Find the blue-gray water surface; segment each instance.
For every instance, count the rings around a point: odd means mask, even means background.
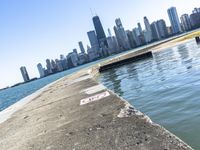
[[[200,149],[200,47],[193,41],[191,41],[171,48],[165,49],[161,51],[154,52],[153,58],[126,65],[118,68],[111,69],[101,74],[100,78],[99,80],[106,86],[131,103],[135,107],[142,112],[148,115],[155,122],[161,125],[179,137],[184,141],[196,149]]]

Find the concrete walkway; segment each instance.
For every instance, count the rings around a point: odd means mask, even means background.
[[[10,119],[0,124],[0,150],[190,150],[191,148],[178,138],[157,124],[152,123],[148,116],[145,115],[135,109],[127,102],[97,82],[95,78],[98,73],[99,66],[97,65],[92,68],[82,70],[68,77],[66,77],[49,86],[42,91],[30,101],[21,109],[13,114]],[[128,56],[121,56],[104,63],[105,64],[116,62],[127,57]]]

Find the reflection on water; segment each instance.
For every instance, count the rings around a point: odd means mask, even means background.
[[[121,84],[121,79],[117,79],[116,70],[115,69],[111,70],[109,73],[108,71],[108,76],[106,76],[105,80],[110,81],[113,83],[113,86],[111,85],[109,85],[113,87],[112,88],[115,90],[113,91],[118,91],[118,93],[120,96],[124,94],[123,93],[121,89],[120,82]]]
[[[162,125],[185,141],[193,147],[193,148],[200,149],[199,142],[200,144],[200,73],[200,47],[196,45],[195,41],[190,41],[190,42],[157,52],[153,53],[153,58],[124,66],[107,71],[101,75],[100,79],[103,84],[127,100],[138,109],[150,116],[153,121]]]

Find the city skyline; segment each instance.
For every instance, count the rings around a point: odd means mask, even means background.
[[[54,59],[59,58],[59,55],[62,54],[67,55],[67,53],[71,52],[74,48],[78,48],[79,49],[78,44],[79,41],[83,41],[84,46],[86,49],[86,45],[89,45],[88,38],[86,33],[91,30],[94,30],[94,28],[91,21],[91,16],[88,17],[89,20],[90,21],[86,20],[80,25],[88,24],[88,21],[90,25],[89,30],[83,31],[82,30],[80,34],[84,34],[84,38],[77,38],[80,36],[78,35],[75,36],[77,40],[73,41],[71,45],[67,40],[65,45],[70,45],[68,49],[68,46],[62,47],[66,50],[57,50],[58,48],[62,48],[60,47],[58,45],[58,47],[54,49],[55,53],[50,53],[50,51],[46,50],[48,52],[43,52],[40,54],[40,51],[36,50],[39,56],[40,55],[42,55],[42,59],[38,59],[30,58],[35,60],[34,61],[30,61],[31,65],[30,65],[28,60],[25,60],[27,59],[31,59],[27,56],[30,54],[31,56],[32,52],[22,53],[20,54],[22,55],[26,55],[21,58],[26,57],[23,61],[18,59],[20,63],[19,63],[17,68],[14,67],[14,71],[16,68],[17,72],[15,74],[20,76],[15,79],[15,81],[10,81],[12,82],[4,81],[6,82],[0,84],[0,87],[4,87],[8,85],[14,84],[14,83],[22,81],[19,72],[19,67],[24,65],[27,67],[27,71],[30,72],[30,76],[33,77],[37,76],[38,77],[39,77],[36,65],[39,63],[45,64],[44,63],[44,62],[47,58]],[[136,24],[139,22],[141,23],[143,30],[144,28],[144,24],[142,20],[140,20],[144,18],[143,17],[139,18],[141,19],[136,21],[133,17],[132,21],[131,25],[132,24],[130,28],[127,25],[126,19],[126,17],[120,16],[114,17],[116,18],[109,17],[109,15],[104,15],[102,16],[100,11],[98,11],[98,15],[100,16],[104,29],[106,35],[108,35],[107,30],[107,28],[113,28],[115,20],[114,22],[113,20],[114,18],[114,20],[119,17],[123,20],[123,25],[125,29],[130,29],[131,29],[138,25]],[[165,17],[159,18],[154,19],[156,20],[152,20],[150,15],[147,15],[148,14],[146,10],[146,15],[144,16],[147,16],[150,21],[150,22],[161,19],[165,19],[166,22],[168,27],[170,25],[168,20],[169,19]],[[192,5],[190,9],[190,11],[180,13],[178,7],[178,12],[179,18],[182,14],[187,13],[191,14],[191,12],[194,8],[195,7],[199,7],[200,5]],[[113,24],[108,26],[108,23],[105,21],[109,18],[112,18],[112,23]],[[165,12],[167,16],[167,8],[165,11]],[[74,30],[76,30],[76,28],[70,27]],[[112,34],[114,35],[114,31],[112,29]],[[194,1],[194,4],[198,3],[196,2],[198,1]],[[172,5],[169,7],[173,6],[177,7],[176,5]],[[33,38],[28,36],[27,36],[27,38]],[[3,64],[7,64],[3,61]],[[76,43],[75,46],[74,45],[73,47],[74,43]],[[27,48],[28,51],[30,49],[28,48]],[[29,48],[31,49],[33,48],[31,47]],[[10,56],[12,56],[13,57],[11,53]],[[133,12],[131,13],[134,13],[134,9]],[[5,60],[6,62],[6,59],[2,59]],[[24,42],[22,41],[21,41],[22,43]],[[77,51],[81,52],[80,51],[80,50]],[[8,62],[10,61],[8,60],[7,60]],[[9,78],[6,79],[9,80]],[[66,39],[61,39],[64,40]],[[11,57],[6,57],[9,58]]]

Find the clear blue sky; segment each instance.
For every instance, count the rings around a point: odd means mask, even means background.
[[[180,15],[184,13],[190,13],[194,7],[200,7],[200,0],[138,0],[140,1],[132,0],[0,0],[0,59],[1,61],[0,66],[1,70],[0,75],[0,88],[22,81],[21,74],[19,70],[19,66],[26,66],[31,78],[39,75],[36,67],[37,63],[42,63],[44,67],[46,58],[54,59],[59,57],[60,53],[66,55],[74,48],[78,48],[77,41],[83,41],[85,46],[89,43],[86,32],[94,29],[91,18],[92,18],[90,8],[99,15],[105,30],[107,34],[107,28],[113,28],[115,18],[120,17],[125,28],[130,29],[134,28],[139,21],[143,24],[143,17],[146,15],[151,22],[158,19],[164,18],[169,26],[169,20],[167,14],[167,7],[176,6],[179,14]]]

